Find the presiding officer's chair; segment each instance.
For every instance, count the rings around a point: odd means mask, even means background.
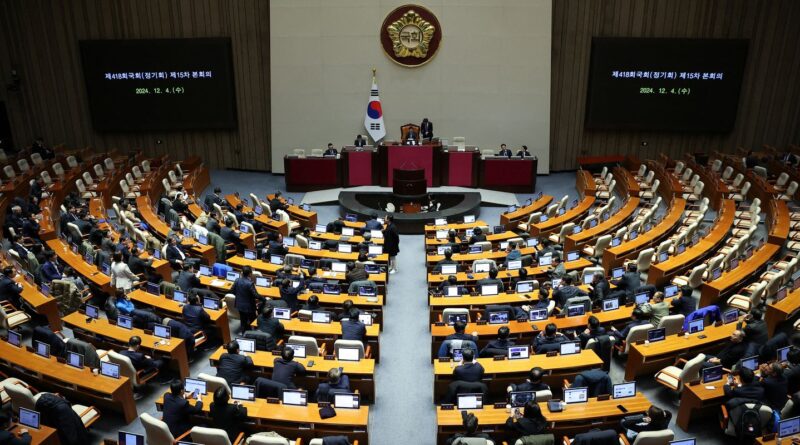
[[[413,129],[416,135],[415,141],[418,143],[420,142],[421,134],[420,125],[409,123],[401,126],[401,139],[403,143],[408,139],[408,135],[409,131]]]

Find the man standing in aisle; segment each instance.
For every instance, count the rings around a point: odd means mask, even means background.
[[[393,216],[389,214],[384,218],[387,227],[383,230],[384,244],[384,252],[388,254],[389,258],[389,273],[392,274],[397,272],[396,257],[399,252],[399,236],[397,228],[394,223]]]

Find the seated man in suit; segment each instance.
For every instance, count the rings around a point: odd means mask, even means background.
[[[581,343],[581,347],[585,348],[588,341],[602,335],[606,335],[606,329],[600,325],[599,319],[595,315],[590,315],[588,319],[587,327],[579,335]]]
[[[452,259],[453,253],[451,249],[446,249],[444,252],[444,258],[436,263],[434,267],[434,272],[441,273],[441,265],[447,265],[458,264],[458,262]]]
[[[779,412],[782,410],[788,399],[788,381],[784,375],[784,370],[783,366],[780,362],[776,361],[771,363],[762,363],[759,367],[761,380],[760,381],[765,393],[765,399],[772,409]]]
[[[183,270],[179,272],[177,279],[175,280],[175,284],[182,290],[186,292],[192,291],[197,288],[201,288],[202,286],[201,282],[195,273],[195,268],[193,263],[185,263],[183,266]]]
[[[20,428],[18,438],[13,432],[9,430],[11,418],[4,413],[0,413],[0,444],[7,445],[29,445],[33,439],[26,428]]]
[[[661,292],[656,292],[653,296],[652,302],[648,302],[641,306],[642,309],[645,314],[649,315],[650,323],[657,327],[663,317],[668,316],[670,307],[669,303],[664,301],[664,294]]]
[[[294,381],[294,376],[303,376],[307,373],[305,367],[299,362],[293,361],[294,355],[294,350],[289,347],[284,347],[281,352],[281,356],[275,358],[273,367],[272,380],[276,382],[282,383],[293,389],[296,388]]]
[[[473,244],[477,242],[486,241],[487,239],[486,235],[482,233],[484,232],[483,231],[480,227],[476,227],[473,231],[473,235],[469,238],[468,242],[469,244]]]
[[[224,197],[222,196],[222,192],[220,187],[215,187],[212,194],[207,194],[204,200],[205,209],[210,212],[214,210],[213,204],[217,204],[221,206],[226,206],[226,202]]]
[[[342,334],[341,338],[344,340],[356,340],[364,343],[366,339],[366,326],[359,319],[359,312],[357,308],[353,307],[350,310],[348,318],[340,321],[341,325]]]
[[[679,295],[678,295],[671,300],[671,309],[674,314],[682,314],[686,317],[697,309],[697,300],[693,296],[693,289],[688,286],[681,286]]]
[[[444,294],[446,291],[446,287],[457,286],[458,291],[458,295],[464,295],[469,293],[469,289],[465,286],[458,284],[456,275],[449,275],[447,279],[441,282],[439,286],[439,292]]]
[[[373,230],[383,230],[383,225],[378,219],[378,213],[373,211],[370,215],[370,219],[365,222],[364,231],[365,232]]]
[[[181,246],[177,244],[177,239],[174,237],[168,237],[168,245],[166,249],[166,258],[175,270],[182,270],[184,262],[187,262],[188,257],[184,252]]]
[[[553,297],[556,302],[556,307],[563,308],[566,302],[571,298],[578,296],[589,296],[586,292],[579,288],[573,285],[574,280],[571,275],[565,275],[561,280],[561,286],[553,293]]]
[[[367,146],[367,141],[359,134],[356,138],[353,145],[356,147],[364,147],[366,144]]]
[[[342,368],[338,368],[331,368],[328,372],[328,382],[320,383],[316,391],[315,400],[324,402],[327,401],[333,401],[332,392],[350,392],[350,384],[349,377],[343,373]]]
[[[510,158],[513,154],[511,150],[507,148],[506,144],[502,143],[504,144],[501,144],[500,150],[497,155],[498,156],[503,156],[508,157]]]
[[[482,285],[491,285],[496,284],[499,293],[504,291],[504,285],[501,279],[497,278],[498,274],[498,270],[495,268],[491,268],[488,273],[489,277],[477,281],[477,289],[480,290]]]
[[[528,157],[532,157],[532,154],[528,151],[528,147],[526,145],[522,145],[520,150],[516,153],[516,156],[523,158]]]
[[[16,272],[14,268],[10,266],[8,266],[2,269],[2,276],[0,276],[0,301],[9,301],[16,309],[21,309],[21,295],[23,288],[21,285],[17,284],[15,280]]]
[[[733,380],[733,383],[723,385],[724,393],[727,399],[726,404],[733,399],[744,399],[759,402],[764,400],[765,394],[764,388],[760,382],[756,382],[754,372],[748,368],[741,367],[738,371],[738,379]]]
[[[323,156],[336,156],[338,153],[337,149],[336,149],[332,143],[327,143],[327,148],[323,154]]]
[[[187,298],[187,304],[183,306],[182,311],[183,318],[186,325],[193,333],[202,331],[205,325],[210,322],[210,316],[204,309],[200,302],[200,298],[198,294],[192,291]]]
[[[217,364],[217,376],[224,378],[229,385],[238,384],[249,381],[249,376],[245,375],[254,365],[251,357],[239,353],[238,341],[234,340],[226,345],[227,352],[222,354]]]
[[[514,341],[509,339],[510,333],[510,329],[506,326],[501,326],[498,330],[497,339],[490,341],[480,352],[480,357],[491,357],[497,355],[507,355],[508,348],[515,345]]]
[[[445,341],[450,340],[462,340],[471,341],[477,344],[478,340],[477,333],[470,334],[466,334],[465,331],[467,324],[462,321],[456,321],[453,326],[454,330],[454,333],[447,336],[439,349],[438,353],[438,357],[448,357],[450,352],[447,348]]]
[[[534,367],[529,371],[529,375],[523,383],[512,385],[509,387],[514,391],[543,391],[550,390],[549,385],[543,383],[544,370],[540,367]]]
[[[413,128],[409,128],[408,133],[407,131],[405,143],[407,145],[418,145],[418,135],[414,128],[412,127]]]
[[[764,345],[769,339],[768,329],[763,317],[763,311],[759,308],[753,308],[745,318],[746,324],[744,328],[744,332],[749,343],[750,342],[759,345]]]
[[[141,338],[135,335],[130,337],[128,344],[128,349],[120,351],[120,354],[128,357],[136,371],[143,370],[147,373],[153,372],[162,369],[166,363],[163,359],[155,359],[139,351],[141,344]]]
[[[475,351],[468,348],[462,351],[462,364],[456,367],[453,372],[453,380],[469,382],[480,382],[484,374],[484,368],[480,363],[474,360]]]
[[[533,344],[535,353],[538,354],[545,353],[549,351],[558,351],[560,347],[560,344],[568,341],[567,337],[557,331],[557,326],[553,323],[548,323],[545,328],[544,332],[535,337]]]
[[[646,315],[640,307],[637,307],[633,309],[631,316],[631,320],[625,327],[622,331],[618,331],[617,329],[612,326],[612,334],[624,341],[627,337],[630,332],[630,330],[637,326],[645,324],[649,322]]]
[[[489,440],[491,439],[489,435],[479,430],[479,422],[477,417],[475,414],[465,411],[461,411],[463,425],[465,432],[461,433],[457,433],[447,439],[445,443],[447,445],[451,445],[459,443],[458,439],[463,438],[477,438]]]
[[[722,364],[725,369],[732,369],[744,356],[747,350],[746,334],[741,330],[736,330],[731,333],[729,342],[715,356],[709,355],[702,366],[705,368]]]
[[[184,384],[183,379],[177,379],[172,382],[170,386],[170,393],[165,394],[162,408],[163,414],[162,420],[167,424],[171,434],[175,437],[182,435],[193,427],[192,416],[202,413],[203,404],[201,398],[202,394],[194,394],[196,401],[193,407],[187,399],[188,394],[185,393]]]
[[[58,280],[62,279],[62,275],[61,268],[58,264],[57,256],[54,251],[47,251],[46,256],[47,260],[41,267],[41,277],[44,282],[50,282],[54,280]]]

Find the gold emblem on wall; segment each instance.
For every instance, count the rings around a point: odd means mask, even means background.
[[[380,31],[381,41],[384,51],[393,61],[404,66],[413,67],[425,64],[435,55],[441,40],[441,29],[438,21],[431,11],[419,5],[405,5],[394,10],[386,16]]]

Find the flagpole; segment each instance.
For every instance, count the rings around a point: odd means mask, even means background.
[[[376,70],[374,67],[372,70],[372,78],[373,84],[376,83]]]

